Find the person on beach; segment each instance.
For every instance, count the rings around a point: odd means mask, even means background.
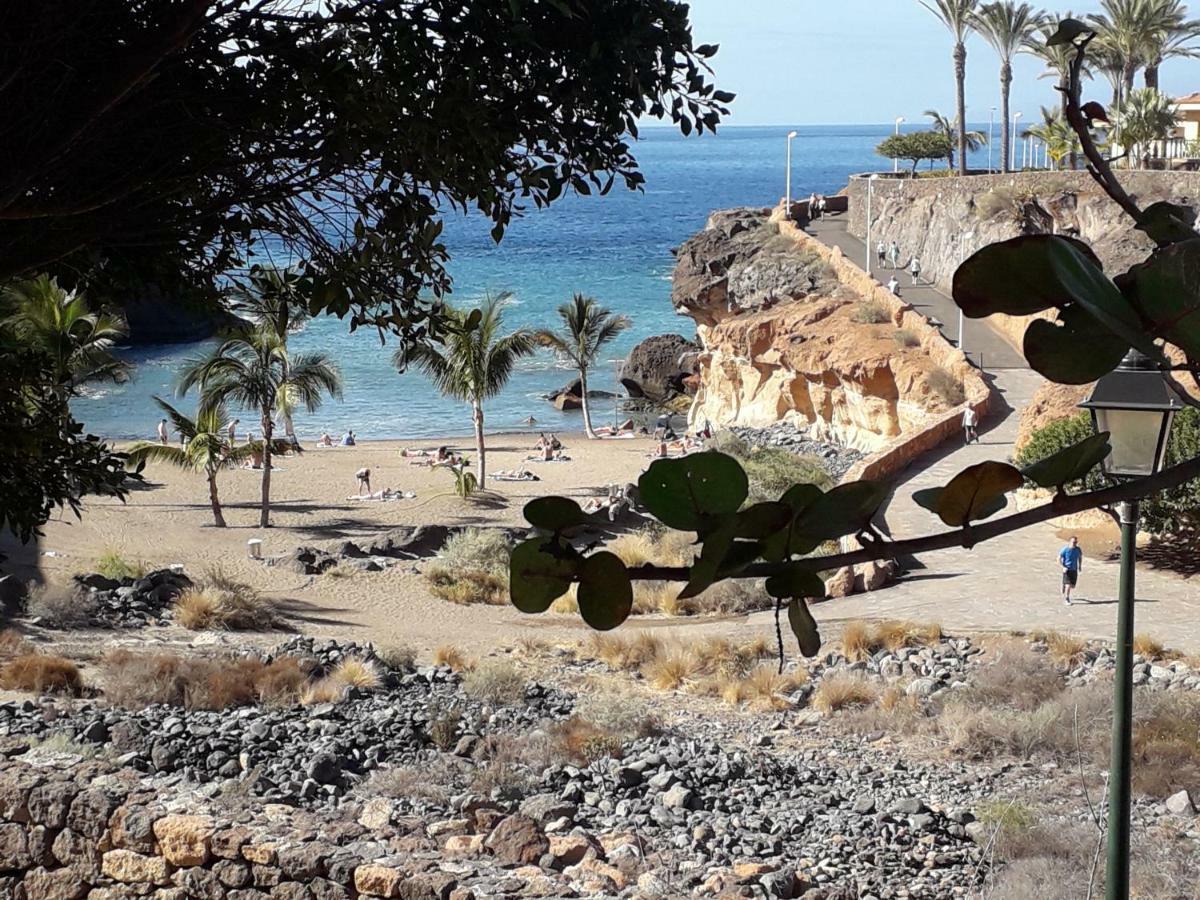
[[[964,443],[969,444],[973,442],[978,442],[978,435],[977,431],[978,419],[977,415],[973,407],[967,406],[964,412],[962,420],[962,425],[964,432]]]
[[[169,437],[167,425],[167,420],[164,418],[160,420],[157,428],[157,432],[160,444],[166,446],[169,442]]]
[[[819,216],[817,197],[815,192],[810,194],[808,202],[808,210],[810,222],[816,220]]]
[[[236,418],[229,423],[227,431],[228,437],[230,444],[236,443],[236,431],[237,427],[241,420]]]
[[[900,285],[895,275],[893,274],[887,284],[886,287],[889,292],[896,296],[900,296]]]
[[[371,493],[370,480],[371,470],[367,467],[363,467],[356,471],[355,475],[357,483],[359,496],[369,496]]]
[[[332,436],[327,432],[323,432],[317,441],[317,447],[327,447],[332,448],[334,444]]]
[[[897,269],[899,266],[900,252],[897,242],[893,240],[890,244],[888,252],[889,265],[893,269]]]
[[[1078,537],[1073,535],[1059,553],[1059,559],[1062,570],[1062,595],[1066,606],[1072,606],[1072,592],[1077,585],[1083,557],[1082,551],[1078,544]]]
[[[341,446],[356,446],[356,441],[354,433],[352,430],[348,430],[342,438],[341,441]]]
[[[921,267],[919,257],[915,256],[910,260],[910,271],[912,278],[912,282],[913,286],[917,286],[919,282]]]

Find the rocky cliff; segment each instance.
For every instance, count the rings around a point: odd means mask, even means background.
[[[967,364],[920,315],[848,265],[836,250],[830,251],[789,224],[782,225],[766,211],[742,209],[713,213],[704,230],[678,249],[672,299],[678,311],[695,319],[703,350],[699,357],[700,386],[690,415],[694,423],[764,426],[784,419],[808,425],[810,434],[871,452],[964,401],[964,382],[975,376]]]

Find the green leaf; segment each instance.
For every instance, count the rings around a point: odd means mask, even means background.
[[[787,566],[784,570],[766,579],[765,586],[768,595],[776,599],[803,597],[823,598],[825,594],[825,585],[821,578],[812,570],[795,564]]]
[[[736,536],[744,538],[765,539],[788,527],[793,517],[793,508],[785,502],[771,501],[755,504],[737,514],[737,523]]]
[[[914,499],[918,504],[936,513],[947,526],[960,527],[989,516],[1003,508],[1007,502],[1004,494],[1023,485],[1022,473],[1010,464],[993,461],[987,461],[966,468],[943,487],[915,492]]]
[[[1072,238],[1048,235],[1030,235],[1014,238],[985,246],[967,259],[954,274],[952,292],[955,302],[968,318],[982,318],[995,313],[1014,315],[1030,315],[1051,307],[1060,306],[1076,299],[1058,274],[1059,259],[1065,247],[1073,248],[1099,270],[1100,262],[1088,246]]]
[[[1154,323],[1153,332],[1179,347],[1192,359],[1200,359],[1200,238],[1193,238],[1156,251],[1147,261],[1135,267],[1120,280],[1122,289],[1144,317]]]
[[[700,555],[690,568],[688,583],[679,594],[680,600],[697,596],[714,583],[732,545],[738,522],[736,517],[728,516],[704,537]]]
[[[1047,46],[1051,47],[1072,44],[1079,36],[1093,32],[1092,27],[1077,19],[1071,18],[1064,18],[1059,21],[1057,30],[1047,41]]]
[[[1061,384],[1086,384],[1113,370],[1129,350],[1129,344],[1079,307],[1071,306],[1060,311],[1056,322],[1036,318],[1027,327],[1023,341],[1023,353],[1032,368],[1053,382]]]
[[[672,460],[655,460],[638,481],[642,502],[653,515],[670,528],[691,531],[703,531],[711,527],[711,519],[738,512],[748,494],[748,480],[740,464],[730,456],[714,452],[703,452]]]
[[[1043,488],[1059,488],[1066,484],[1083,478],[1108,455],[1111,449],[1108,432],[1102,432],[1091,436],[1080,442],[1065,448],[1039,461],[1028,466],[1022,470],[1023,476]]]
[[[821,639],[817,624],[803,598],[796,597],[790,600],[787,611],[789,625],[798,642],[802,655],[809,659],[816,656],[820,649]]]
[[[544,613],[554,601],[567,592],[580,566],[580,557],[572,547],[555,539],[535,538],[517,545],[511,554],[510,567],[510,597],[514,606],[524,613]]]
[[[776,533],[767,539],[764,544],[763,557],[769,561],[780,561],[789,556],[811,552],[819,542],[795,535],[795,523],[800,514],[824,493],[813,484],[797,484],[788,489],[781,497],[780,502],[790,507],[793,513],[792,520],[787,528]]]
[[[524,517],[532,526],[549,531],[561,531],[587,522],[587,516],[577,502],[568,498],[556,496],[548,496],[535,499],[526,504],[523,510]]]
[[[577,596],[581,616],[592,629],[604,631],[613,629],[625,621],[632,612],[633,590],[628,570],[622,560],[612,552],[600,551],[584,559],[579,570],[579,584]]]
[[[813,546],[798,552],[808,552],[821,542],[856,533],[866,528],[877,511],[887,497],[889,489],[884,483],[864,480],[839,485],[814,500],[797,518],[793,526],[793,537],[814,542]]]
[[[1194,226],[1196,219],[1196,212],[1190,207],[1172,203],[1167,201],[1158,201],[1147,207],[1143,212],[1135,228],[1145,233],[1158,244],[1172,244],[1196,239],[1197,235]]]
[[[477,308],[472,310],[463,321],[461,328],[462,332],[470,332],[475,330],[480,324],[482,317],[482,311]]]

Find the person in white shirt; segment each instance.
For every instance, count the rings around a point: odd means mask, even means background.
[[[962,420],[962,424],[964,431],[965,443],[978,442],[978,436],[977,432],[978,418],[976,413],[972,406],[967,406],[964,412]]]
[[[169,443],[169,438],[167,425],[167,421],[165,418],[160,420],[157,428],[157,432],[160,443],[165,446]]]
[[[894,274],[890,279],[886,286],[887,290],[895,296],[900,296],[900,284]]]

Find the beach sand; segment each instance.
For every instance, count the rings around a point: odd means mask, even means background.
[[[294,629],[329,637],[410,645],[426,651],[445,641],[478,650],[503,638],[509,643],[523,635],[586,634],[577,617],[523,615],[511,607],[457,606],[431,596],[420,570],[425,563],[402,563],[380,572],[310,577],[250,560],[246,541],[261,538],[265,556],[283,556],[299,546],[374,535],[396,527],[426,524],[523,526],[522,507],[532,498],[555,493],[582,499],[606,492],[607,484],[634,482],[648,464],[650,438],[588,440],[581,434],[561,435],[570,462],[527,463],[542,478],[539,482],[487,482],[488,494],[466,501],[454,495],[451,472],[414,465],[399,455],[400,448],[431,448],[443,444],[475,458],[471,438],[365,442],[350,448],[308,448],[302,455],[282,457],[272,475],[272,529],[258,527],[261,471],[233,470],[221,472],[218,483],[228,528],[214,528],[204,477],[156,463],[145,469],[146,486],[131,493],[125,504],[104,498],[88,498],[80,521],[68,513],[54,516],[38,545],[23,548],[7,538],[0,549],[11,556],[7,567],[21,576],[64,585],[74,573],[94,571],[96,559],[109,548],[156,569],[178,562],[195,578],[216,567],[285,603]],[[526,460],[537,437],[526,433],[489,436],[487,470],[516,469]],[[373,491],[386,487],[415,492],[414,499],[385,502],[362,502],[346,499],[356,493],[355,471],[369,466]]]

